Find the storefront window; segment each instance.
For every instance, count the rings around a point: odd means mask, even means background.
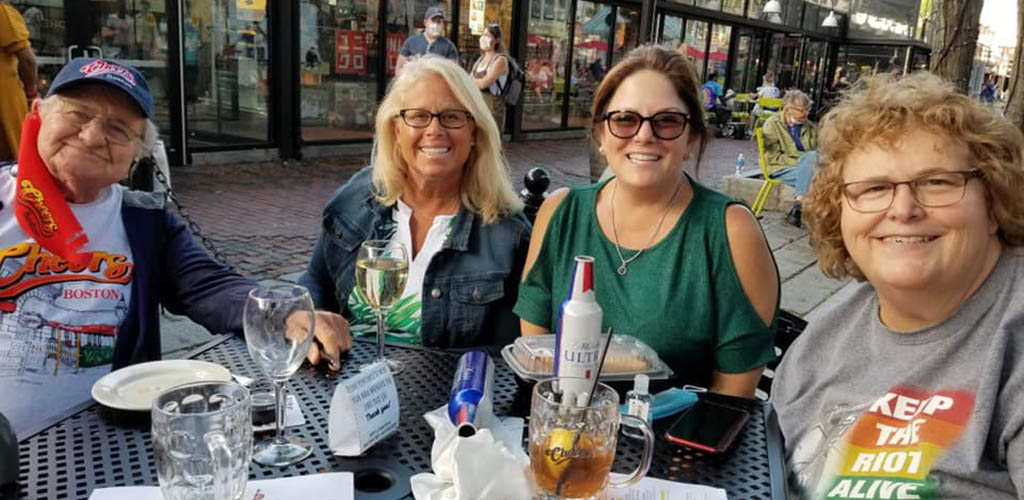
[[[793,27],[799,27],[801,24],[801,19],[804,6],[804,2],[801,0],[786,0],[784,3],[784,24]]]
[[[739,16],[744,16],[744,0],[723,0],[723,12],[733,14]]]
[[[706,9],[711,10],[717,11],[721,9],[721,0],[695,0],[695,5]]]
[[[682,49],[687,58],[694,64],[698,78],[703,81],[705,74],[705,52],[708,29],[708,23],[702,21],[690,20],[686,23],[684,42]]]
[[[869,46],[843,46],[839,48],[836,65],[837,75],[841,73],[845,75],[851,84],[863,77],[878,73],[901,74],[907,47],[900,47],[871,45]]]
[[[522,128],[526,130],[536,130],[560,128],[562,124],[561,117],[563,101],[567,93],[565,87],[565,64],[569,42],[568,15],[571,0],[532,0],[527,35],[527,50],[524,68],[528,82],[522,98],[523,109]],[[591,3],[580,1],[579,9],[590,9]],[[578,16],[577,22],[581,24],[583,18]],[[601,23],[607,22],[602,18]]]
[[[800,89],[806,92],[814,98],[818,92],[821,73],[825,67],[825,53],[826,43],[823,41],[818,41],[806,40],[805,45],[802,65]]]
[[[253,2],[245,8],[238,8],[244,3],[225,0],[186,0],[183,24],[184,92],[185,97],[189,146],[193,148],[265,142],[269,140],[268,111],[269,96],[268,73],[269,67],[268,24],[266,2]]]
[[[683,42],[683,18],[670,15],[663,15],[663,20],[659,39],[657,43],[676,48]]]
[[[369,138],[373,136],[373,125],[377,104],[377,80],[378,54],[376,41],[379,3],[375,0],[363,2],[344,2],[339,5],[304,1],[299,6],[300,24],[299,44],[301,108],[302,138],[306,141],[318,141]]]
[[[708,73],[716,73],[723,77],[727,74],[727,62],[729,54],[729,44],[731,32],[731,27],[727,25],[714,24],[712,28],[709,54],[708,55]]]
[[[749,4],[747,10],[747,17],[751,19],[762,19],[763,4],[767,2],[767,0],[749,0]]]
[[[770,52],[767,71],[772,71],[776,78],[775,83],[778,88],[784,89],[798,86],[797,76],[798,60],[800,48],[800,38],[787,36],[777,33],[772,35]]]
[[[760,83],[757,78],[760,51],[764,38],[763,34],[750,31],[745,32],[741,31],[736,44],[735,66],[728,86],[738,92],[754,92]]]

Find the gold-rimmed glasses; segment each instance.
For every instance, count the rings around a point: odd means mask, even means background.
[[[975,170],[964,170],[962,171],[949,171],[929,173],[906,181],[896,182],[884,180],[871,180],[852,182],[843,184],[843,193],[852,210],[863,213],[875,213],[884,211],[890,208],[894,200],[897,186],[904,184],[908,186],[916,202],[924,207],[934,208],[952,205],[963,199],[968,181],[974,178],[984,178],[982,172]]]

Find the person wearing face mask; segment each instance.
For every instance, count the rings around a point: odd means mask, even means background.
[[[505,112],[505,103],[501,96],[506,84],[509,73],[509,57],[504,48],[500,26],[495,23],[487,25],[484,32],[479,39],[481,55],[474,64],[471,75],[487,101],[500,131],[503,131]]]
[[[772,116],[762,125],[765,154],[769,175],[783,183],[795,188],[796,194],[794,203],[786,218],[787,222],[797,227],[801,227],[802,200],[809,188],[818,159],[817,149],[818,139],[817,126],[808,120],[808,112],[812,102],[808,95],[799,90],[791,89],[784,94],[782,112]]]
[[[406,39],[400,51],[395,72],[398,73],[410,58],[432,53],[457,62],[459,57],[457,48],[453,42],[441,34],[444,24],[444,12],[440,6],[432,6],[427,9],[424,18],[424,29],[422,33],[414,35]]]

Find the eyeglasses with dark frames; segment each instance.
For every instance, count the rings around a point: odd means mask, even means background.
[[[966,191],[966,186],[970,179],[976,178],[984,179],[983,172],[976,170],[964,170],[929,173],[906,181],[896,182],[881,180],[873,180],[853,182],[843,184],[844,195],[853,210],[863,213],[875,213],[888,210],[893,203],[897,186],[905,184],[909,187],[913,197],[918,204],[924,207],[934,208],[952,205],[962,200]]]
[[[654,136],[663,140],[673,140],[681,136],[685,131],[690,119],[688,114],[670,111],[656,113],[650,116],[644,116],[633,111],[616,110],[605,113],[600,120],[606,122],[610,133],[617,138],[627,139],[635,136],[646,121],[650,122]]]
[[[433,119],[437,118],[441,126],[448,129],[458,129],[464,127],[473,117],[469,111],[452,109],[448,110],[443,110],[437,113],[433,113],[426,109],[412,108],[402,109],[399,113],[406,125],[416,128],[424,128],[428,127]]]

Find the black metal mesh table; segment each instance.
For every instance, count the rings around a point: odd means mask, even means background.
[[[375,355],[373,343],[357,342],[337,374],[304,365],[289,381],[289,391],[297,397],[307,422],[288,431],[302,435],[314,445],[313,454],[303,462],[284,468],[273,468],[251,463],[250,479],[261,479],[350,470],[356,475],[357,498],[368,500],[410,498],[408,476],[431,470],[430,455],[433,432],[421,415],[446,403],[459,355],[426,349],[390,347],[387,354],[405,362],[405,370],[397,376],[401,413],[401,429],[372,448],[365,457],[353,458],[335,457],[328,449],[327,417],[336,382],[356,371],[361,364]],[[121,412],[93,405],[21,441],[17,498],[86,499],[95,488],[132,485],[154,485],[158,483],[153,463],[148,413]],[[731,450],[722,457],[714,457],[659,442],[649,476],[726,488],[730,499],[784,499],[784,477],[778,431],[767,405],[755,405],[750,422]],[[262,375],[251,361],[243,339],[229,336],[212,344],[193,358],[219,363],[235,374],[260,379]],[[496,356],[494,399],[496,414],[525,414],[529,398],[523,398],[513,372]],[[617,453],[616,470],[632,469],[639,460],[640,447],[624,442]]]

